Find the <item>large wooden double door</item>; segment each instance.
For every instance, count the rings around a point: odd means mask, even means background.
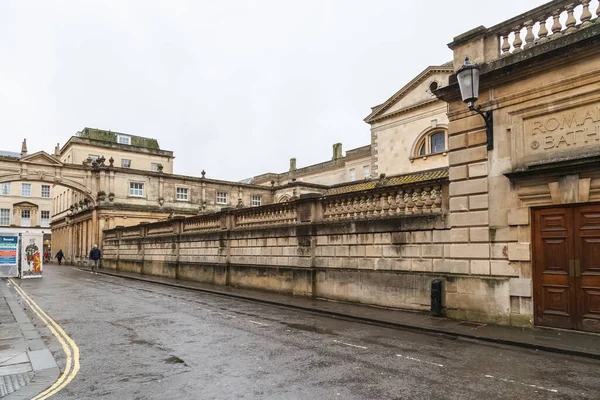
[[[535,210],[532,229],[534,238],[533,253],[535,322],[539,325],[596,332],[600,332],[600,205],[583,205],[577,206]]]

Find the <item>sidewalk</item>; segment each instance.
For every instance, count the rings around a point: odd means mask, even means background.
[[[299,297],[224,286],[220,286],[153,276],[102,269],[102,274],[193,290],[274,305],[287,307],[379,325],[477,340],[590,358],[600,359],[600,335],[572,331],[541,328],[527,329],[492,325],[432,317],[423,313],[388,309],[303,297]]]
[[[29,399],[34,397],[55,382],[59,375],[60,371],[52,355],[46,346],[38,332],[9,288],[10,284],[7,279],[0,279],[0,397],[4,400]]]

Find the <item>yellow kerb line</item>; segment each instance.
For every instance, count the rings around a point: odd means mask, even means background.
[[[57,381],[43,392],[39,394],[31,400],[43,400],[48,398],[57,393],[69,384],[77,374],[80,368],[79,359],[79,351],[78,347],[75,343],[54,320],[47,315],[12,279],[9,279],[15,289],[34,312],[40,319],[50,330],[60,343],[67,357],[65,371]],[[74,368],[71,370],[72,364]]]

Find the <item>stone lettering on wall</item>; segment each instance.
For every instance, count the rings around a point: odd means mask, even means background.
[[[528,154],[541,154],[551,152],[560,152],[595,145],[600,145],[600,104],[584,106],[556,113],[530,119],[525,121],[525,152]]]

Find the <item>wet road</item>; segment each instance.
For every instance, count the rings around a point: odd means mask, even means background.
[[[600,362],[586,359],[391,329],[344,321],[294,310],[102,275],[95,275],[70,267],[46,266],[43,279],[18,281],[21,286],[71,337],[79,346],[81,368],[74,380],[52,399],[409,399],[527,399],[600,398]],[[30,315],[63,370],[66,359],[61,346],[47,328],[42,326],[35,315]]]

